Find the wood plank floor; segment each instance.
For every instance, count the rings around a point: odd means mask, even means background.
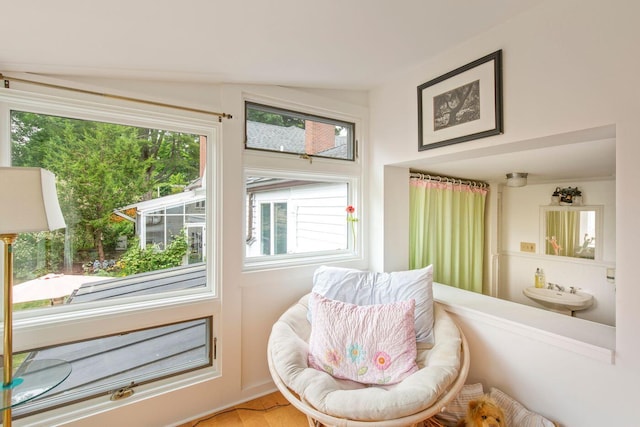
[[[305,415],[294,407],[277,391],[251,401],[237,405],[227,410],[212,414],[209,416],[184,424],[178,427],[216,427],[220,426],[239,427],[302,427],[309,426]]]

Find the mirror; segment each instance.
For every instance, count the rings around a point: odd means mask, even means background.
[[[540,215],[541,221],[540,228],[541,232],[540,241],[540,247],[545,249],[541,252],[546,255],[598,260],[602,259],[602,243],[603,238],[602,225],[602,218],[603,206],[541,206]]]

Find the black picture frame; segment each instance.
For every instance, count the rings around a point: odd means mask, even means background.
[[[450,145],[504,133],[503,126],[502,50],[499,50],[422,84],[417,87],[418,103],[418,150],[421,151]]]

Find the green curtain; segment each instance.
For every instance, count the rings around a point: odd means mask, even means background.
[[[475,292],[482,293],[484,247],[485,205],[487,190],[481,187],[411,178],[410,185],[410,268],[415,269],[433,265],[434,281]]]
[[[548,211],[546,220],[546,254],[565,256],[576,256],[576,250],[579,245],[580,231],[579,211]],[[556,254],[556,246],[558,250]]]

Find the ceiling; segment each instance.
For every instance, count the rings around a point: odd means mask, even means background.
[[[439,0],[273,0],[184,0],[180,2],[165,0],[120,0],[98,1],[76,0],[44,1],[32,0],[4,0],[2,7],[4,18],[0,30],[0,72],[18,71],[57,75],[93,76],[167,81],[256,83],[318,88],[368,90],[390,79],[394,74],[411,67],[531,8],[544,0]]]
[[[615,136],[610,138],[567,143],[560,142],[556,144],[518,150],[512,150],[513,145],[509,144],[510,152],[500,153],[490,152],[471,155],[464,159],[438,161],[437,159],[417,159],[402,165],[416,170],[425,171],[434,174],[494,183],[506,183],[506,174],[510,172],[524,172],[528,174],[528,184],[573,182],[591,180],[606,180],[615,179],[616,162],[615,155]]]
[[[331,89],[368,90],[393,79],[394,75],[417,66],[431,57],[447,50],[537,5],[546,0],[397,0],[184,0],[180,2],[165,0],[120,0],[98,1],[76,0],[42,1],[33,0],[3,0],[3,18],[0,30],[0,72],[27,72],[54,75],[203,83],[248,83]],[[615,176],[615,141],[604,144],[590,143],[577,147],[559,146],[535,150],[535,145],[508,153],[469,153],[469,159],[448,160],[437,156],[422,156],[405,166],[456,176],[491,181],[504,178],[505,172],[520,171],[530,173],[530,180],[578,179],[586,176]],[[559,145],[554,142],[542,146]]]

